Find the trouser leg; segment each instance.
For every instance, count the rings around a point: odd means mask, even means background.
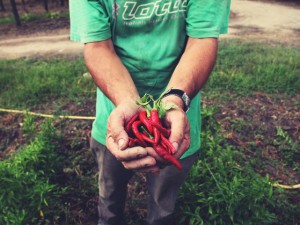
[[[147,221],[149,225],[174,225],[172,222],[172,217],[179,189],[187,176],[188,172],[192,165],[197,159],[197,154],[193,155],[179,161],[183,167],[183,171],[179,171],[175,166],[168,166],[161,170],[159,176],[155,176],[152,174],[147,174],[148,199],[148,210]]]
[[[125,204],[127,189],[127,185],[129,181],[133,174],[132,172],[124,168],[122,164],[118,161],[116,159],[105,146],[99,143],[95,139],[91,138],[91,149],[96,159],[98,165],[99,175],[99,204],[98,208],[99,216],[99,225],[119,225],[124,224],[124,220],[123,215]]]

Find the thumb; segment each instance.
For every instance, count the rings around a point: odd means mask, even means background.
[[[177,153],[178,151],[182,152],[181,148],[185,148],[190,144],[186,142],[189,141],[190,132],[189,134],[189,123],[187,118],[184,112],[178,111],[174,111],[168,118],[168,120],[170,124],[171,130],[171,134],[169,138],[170,141],[176,150]]]
[[[119,137],[119,139],[117,139],[118,147],[120,150],[124,150],[126,146],[127,141],[124,140],[128,140],[127,139],[123,137]]]
[[[182,134],[175,129],[171,129],[171,134],[169,138],[169,140],[173,146],[177,153],[180,143],[181,145],[181,143],[183,139],[183,134]]]
[[[185,126],[185,122],[184,124],[183,120],[177,120],[177,121],[170,124],[171,126],[171,134],[169,138],[170,141],[176,150],[177,151],[183,140],[184,136]]]
[[[112,138],[112,139],[115,144],[114,146],[119,149],[123,151],[126,147],[128,143],[128,135],[124,128],[125,120],[122,116],[117,113],[112,112],[108,120],[107,127],[107,140],[108,138]]]
[[[116,129],[112,130],[108,130],[107,137],[107,139],[105,140],[112,139],[111,143],[110,145],[110,147],[113,141],[113,145],[112,147],[116,149],[114,150],[124,150],[127,146],[129,139],[127,134],[124,129]]]

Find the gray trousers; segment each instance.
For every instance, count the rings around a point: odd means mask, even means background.
[[[97,161],[99,172],[99,204],[98,208],[99,216],[99,220],[98,225],[121,225],[125,224],[123,214],[125,203],[128,183],[133,174],[133,171],[127,170],[123,166],[110,152],[106,147],[92,138],[91,141],[91,149]],[[186,177],[190,168],[197,158],[197,153],[179,161],[183,167],[183,171],[179,171],[175,166],[167,166],[161,170],[159,176],[155,176],[149,172],[146,176],[147,180],[148,198],[148,206],[147,223],[150,225],[168,225],[172,224],[172,216],[174,209],[178,192]]]

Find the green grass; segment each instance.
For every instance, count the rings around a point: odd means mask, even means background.
[[[220,47],[218,61],[209,81],[204,90],[221,93],[225,90],[230,90],[245,95],[250,95],[254,92],[258,91],[266,93],[294,94],[300,91],[300,50],[297,48],[293,48],[278,46],[267,46],[262,44],[252,43],[245,43],[236,41],[222,41]],[[7,60],[0,60],[0,105],[3,107],[28,107],[46,102],[50,99],[60,101],[67,99],[80,99],[93,96],[94,87],[90,80],[83,79],[82,75],[86,70],[82,58],[66,59],[68,58],[60,58],[58,59],[29,59]]]
[[[300,87],[300,49],[298,48],[286,47],[278,45],[273,46],[263,44],[242,42],[237,40],[233,41],[225,40],[221,42],[219,49],[218,60],[213,73],[208,82],[206,89],[221,92],[225,89],[234,91],[245,95],[250,94],[256,91],[260,91],[266,93],[294,94],[299,93]]]
[[[0,103],[1,107],[14,107],[18,108],[34,106],[52,101],[65,102],[65,100],[77,100],[89,98],[94,95],[95,91],[94,85],[91,79],[85,79],[82,75],[86,70],[81,58],[68,59],[64,58],[58,59],[47,59],[49,60],[31,59],[5,60],[0,60]]]

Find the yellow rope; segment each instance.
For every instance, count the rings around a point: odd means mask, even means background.
[[[22,110],[16,110],[4,109],[0,108],[0,112],[6,112],[22,114],[26,114],[36,116],[48,118],[54,118],[71,119],[88,120],[94,120],[95,118],[96,117],[80,116],[70,116],[62,115],[58,116],[46,114],[37,113],[33,112],[30,112]]]
[[[300,184],[294,185],[288,186],[290,185],[284,185],[276,183],[272,185],[275,187],[280,187],[286,189],[299,189],[300,188]]]
[[[4,109],[0,108],[0,112],[6,112],[15,113],[32,115],[41,117],[52,118],[72,119],[87,120],[94,120],[95,118],[96,117],[80,116],[66,116],[62,115],[58,116],[46,114],[36,113],[34,112],[30,112],[22,110],[16,110]],[[271,186],[276,187],[280,187],[286,189],[298,189],[300,188],[300,184],[294,185],[288,186],[290,185],[284,185],[276,183]]]

